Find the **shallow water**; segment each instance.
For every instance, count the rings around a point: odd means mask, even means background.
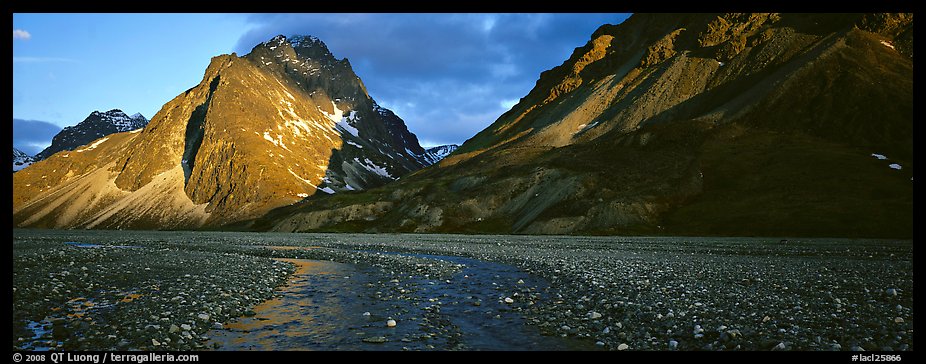
[[[205,334],[211,338],[208,344],[220,350],[534,350],[594,349],[586,343],[555,337],[542,336],[503,300],[507,297],[521,298],[513,292],[499,292],[502,280],[523,281],[525,286],[546,284],[510,266],[464,258],[415,254],[413,256],[445,260],[467,266],[447,282],[414,276],[401,284],[409,289],[407,294],[385,300],[378,299],[380,293],[394,287],[378,285],[379,273],[372,269],[325,261],[294,259],[279,259],[295,264],[297,268],[288,285],[280,289],[275,297],[255,307],[255,316],[235,319],[220,330],[214,329]],[[396,327],[387,327],[386,322],[390,318],[397,322]]]

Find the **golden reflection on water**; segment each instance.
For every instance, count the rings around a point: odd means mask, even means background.
[[[343,315],[339,305],[329,303],[317,304],[308,292],[311,288],[308,277],[315,275],[337,274],[337,263],[301,259],[283,258],[273,258],[279,261],[295,264],[296,268],[287,285],[278,290],[274,297],[257,305],[252,309],[257,315],[234,319],[224,325],[225,330],[213,330],[209,335],[213,342],[221,343],[224,350],[308,350],[317,338],[323,338],[335,329],[337,322],[316,322],[317,316],[336,317]]]

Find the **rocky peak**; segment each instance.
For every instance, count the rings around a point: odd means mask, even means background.
[[[27,167],[35,161],[34,157],[30,156],[24,152],[21,151],[14,147],[13,150],[13,173]]]
[[[459,145],[455,144],[450,144],[446,145],[443,145],[427,148],[426,147],[425,152],[421,157],[426,160],[429,165],[435,164],[446,157],[457,149],[458,149]]]
[[[113,109],[103,112],[94,110],[82,121],[75,125],[66,127],[54,137],[50,146],[36,155],[35,160],[43,160],[55,153],[65,150],[73,150],[78,147],[89,143],[97,139],[114,133],[125,132],[144,128],[150,122],[144,116],[139,113],[129,116],[120,109]]]

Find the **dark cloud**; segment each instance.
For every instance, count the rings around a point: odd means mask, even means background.
[[[18,149],[33,156],[51,144],[52,138],[63,128],[53,123],[42,121],[17,119],[13,118],[13,146]]]
[[[500,105],[526,95],[539,77],[540,72],[558,65],[567,59],[574,49],[585,44],[595,29],[606,23],[619,23],[628,16],[620,14],[256,14],[248,20],[254,27],[239,40],[235,50],[240,54],[248,53],[255,45],[279,34],[289,35],[300,34],[313,35],[323,40],[336,57],[349,59],[371,94],[382,105],[392,109],[407,122],[410,130],[426,143],[460,143],[486,127],[507,109]]]

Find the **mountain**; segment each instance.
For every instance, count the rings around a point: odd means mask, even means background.
[[[105,136],[115,133],[130,131],[145,127],[148,123],[147,119],[139,113],[129,116],[117,108],[105,112],[95,111],[77,125],[66,127],[53,137],[52,144],[34,156],[38,160],[43,160],[60,151],[70,151]]]
[[[511,109],[445,159],[389,185],[359,194],[311,199],[272,211],[267,216],[234,227],[244,229],[290,231],[401,231],[472,233],[903,237],[912,237],[913,113],[913,14],[635,14],[622,24],[602,26],[561,65],[542,73],[534,88]]]
[[[16,172],[25,168],[32,164],[36,160],[31,156],[19,150],[14,147],[13,150],[13,172]]]
[[[380,186],[425,166],[420,158],[425,152],[402,119],[373,100],[347,59],[336,59],[321,40],[310,36],[276,37],[255,46],[249,54],[240,57],[235,54],[213,57],[201,82],[165,104],[144,129],[107,135],[68,153],[58,153],[13,176],[15,226],[66,228],[187,229],[212,228],[263,215],[274,208],[290,205],[317,194],[331,194]]]
[[[450,144],[448,145],[444,145],[428,148],[426,149],[424,154],[421,155],[422,159],[426,161],[428,165],[432,165],[438,162],[443,159],[456,150],[459,146],[455,144]]]

